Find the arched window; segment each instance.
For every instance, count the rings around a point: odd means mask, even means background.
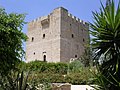
[[[43,56],[43,61],[46,62],[46,55]]]

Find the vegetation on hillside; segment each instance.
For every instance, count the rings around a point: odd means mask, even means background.
[[[22,67],[20,66],[24,67],[24,71],[26,71],[30,70],[31,73],[29,78],[30,82],[33,76],[35,81],[35,82],[40,84],[41,83],[47,82],[50,83],[65,83],[78,84],[76,85],[81,84],[88,84],[93,83],[92,78],[93,78],[93,74],[89,72],[91,71],[90,70],[91,68],[94,72],[94,73],[96,72],[94,67],[90,68],[91,67],[84,67],[80,61],[74,61],[71,63],[50,63],[38,61],[32,61],[34,62],[26,63],[22,62],[19,67]],[[21,70],[23,70],[22,68]]]

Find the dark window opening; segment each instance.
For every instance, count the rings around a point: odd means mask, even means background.
[[[34,54],[35,56],[35,51]]]
[[[34,41],[34,37],[33,36],[31,41],[33,42]]]
[[[72,38],[74,38],[74,35],[72,33]]]
[[[43,38],[45,38],[45,34],[43,34]]]
[[[83,42],[85,42],[84,38],[83,37]]]
[[[70,23],[70,29],[71,31],[72,26]]]
[[[77,55],[75,55],[75,58],[77,58]]]
[[[46,62],[46,55],[43,56],[43,61]]]

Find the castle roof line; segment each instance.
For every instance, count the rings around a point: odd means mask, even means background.
[[[75,20],[76,21],[84,25],[88,25],[88,23],[80,19],[68,12],[68,10],[62,7],[58,7],[53,10],[53,12],[52,12],[48,15],[40,17],[39,17],[35,19],[28,23],[34,23],[40,20],[43,21],[41,20],[47,19],[50,15],[51,14],[54,12],[54,10],[61,9],[65,10],[68,14],[68,16]]]

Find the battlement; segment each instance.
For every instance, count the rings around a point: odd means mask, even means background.
[[[29,22],[30,23],[35,23],[39,21],[42,21],[49,18],[49,15],[45,16],[39,17]]]
[[[86,26],[90,25],[86,22],[80,19],[75,16],[74,16],[70,13],[68,13],[68,17],[70,17],[79,23],[83,24],[84,25],[88,25]]]
[[[49,14],[50,15],[39,17],[35,19],[30,22],[29,23],[33,24],[39,22],[37,21],[49,20],[49,18],[53,12],[54,13],[56,10],[60,9],[64,11],[63,12],[67,14],[67,16],[73,19],[77,22],[86,26],[88,26],[90,25],[86,22],[80,19],[75,16],[74,16],[70,13],[68,13],[68,10],[62,7],[57,7],[59,8],[56,8],[53,10],[54,11]]]

